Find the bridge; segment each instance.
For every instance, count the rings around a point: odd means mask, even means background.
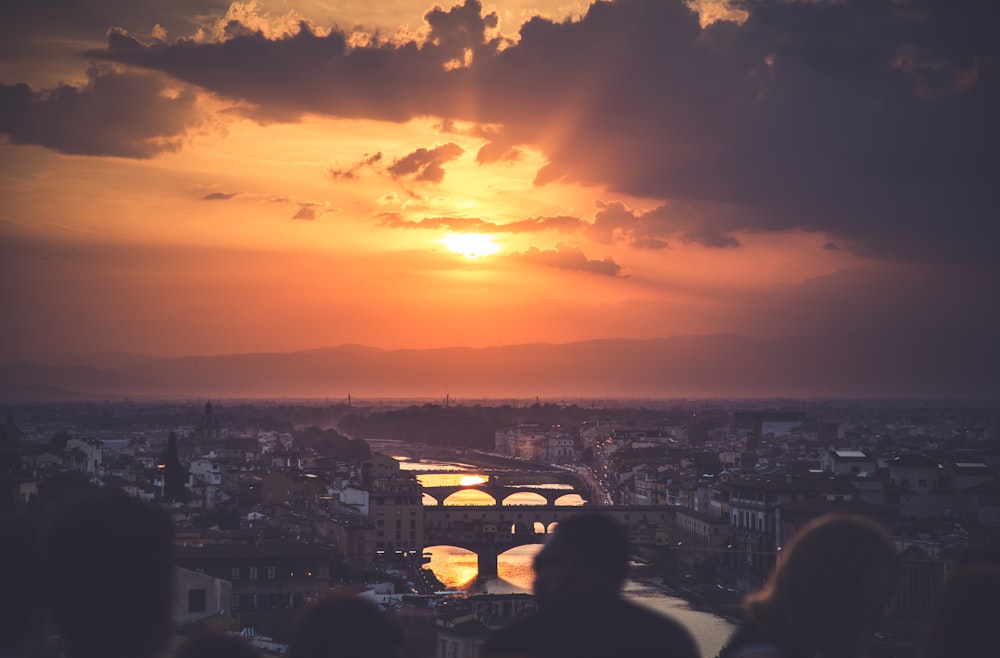
[[[497,557],[511,548],[532,543],[542,543],[560,521],[583,512],[599,511],[615,518],[625,526],[633,544],[655,543],[658,529],[666,530],[673,511],[661,506],[616,506],[612,507],[543,505],[509,506],[497,505],[484,506],[424,506],[424,546],[447,545],[466,549],[476,553],[480,576],[497,576]]]
[[[476,485],[454,486],[424,486],[421,491],[435,500],[439,505],[443,505],[447,498],[460,491],[472,490],[482,492],[494,499],[496,506],[503,506],[505,500],[517,493],[528,492],[537,494],[545,498],[548,505],[555,505],[560,498],[568,495],[577,494],[586,500],[590,494],[578,491],[576,487],[568,488],[552,488],[497,484],[491,477],[491,482]]]

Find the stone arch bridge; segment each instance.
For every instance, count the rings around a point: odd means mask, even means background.
[[[479,485],[451,486],[437,486],[423,487],[422,491],[436,501],[439,505],[443,505],[446,499],[457,492],[471,490],[483,492],[494,499],[496,506],[503,506],[505,500],[517,493],[529,492],[537,494],[544,498],[549,506],[555,505],[560,498],[568,495],[577,494],[586,500],[589,494],[585,492],[579,491],[577,487],[567,488],[551,488],[484,483]]]
[[[625,526],[633,544],[655,543],[658,528],[666,531],[671,514],[670,510],[661,506],[563,506],[550,504],[544,505],[510,506],[495,505],[485,506],[424,506],[424,546],[447,545],[466,549],[477,553],[480,576],[495,576],[497,572],[497,557],[511,548],[532,543],[542,543],[560,521],[583,512],[600,511],[617,519]]]

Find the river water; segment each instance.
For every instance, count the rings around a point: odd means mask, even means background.
[[[464,549],[448,546],[427,547],[424,552],[431,556],[428,566],[449,589],[467,590],[471,593],[530,593],[533,579],[532,561],[541,545],[527,545],[514,548],[498,557],[498,577],[479,580],[476,555]],[[629,578],[625,586],[625,596],[631,600],[675,619],[690,631],[705,658],[714,658],[734,630],[734,625],[729,621],[716,615],[691,608],[685,600],[665,594],[653,583]],[[417,473],[418,480],[426,486],[447,486],[458,483],[465,477],[464,484],[470,484],[477,475],[474,466],[434,463],[403,462],[403,468]],[[482,492],[466,491],[454,495],[445,501],[445,505],[466,505],[493,504],[492,498]],[[546,504],[540,496],[526,492],[509,497],[505,504]],[[583,504],[578,495],[562,497],[558,504]],[[423,470],[442,470],[451,469],[453,473],[419,474]]]

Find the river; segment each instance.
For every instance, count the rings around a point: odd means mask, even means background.
[[[449,546],[434,546],[424,549],[431,557],[428,566],[449,589],[462,589],[474,593],[509,593],[530,592],[533,579],[532,560],[541,545],[528,545],[511,549],[498,558],[498,577],[479,580],[476,555],[463,549]],[[693,609],[683,599],[667,595],[652,583],[629,578],[624,589],[627,598],[675,619],[690,631],[705,658],[714,658],[735,628],[730,621],[711,613]],[[418,473],[418,480],[427,486],[447,486],[467,478],[464,483],[473,483],[472,478],[479,477],[474,466],[455,464],[403,462],[403,468]],[[455,494],[445,502],[449,505],[491,504],[493,499],[481,492],[470,491]],[[512,504],[544,504],[540,497],[526,493],[523,497],[513,501],[507,500]],[[561,498],[559,504],[583,504],[577,495]],[[451,468],[453,473],[420,474],[421,470],[445,470]],[[516,494],[510,498],[519,498],[522,494]]]

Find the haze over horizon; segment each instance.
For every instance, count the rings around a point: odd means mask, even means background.
[[[63,365],[86,354],[188,356],[284,353],[354,344],[389,350],[573,345],[584,341],[733,336],[766,345],[799,341],[821,352],[800,365],[828,363],[824,349],[870,366],[862,377],[930,390],[944,380],[990,389],[1000,331],[998,152],[1000,145],[1000,4],[930,0],[845,0],[841,2],[626,0],[385,1],[220,0],[5,3],[0,9],[0,295],[0,361]],[[724,373],[732,364],[708,350],[699,367]]]

